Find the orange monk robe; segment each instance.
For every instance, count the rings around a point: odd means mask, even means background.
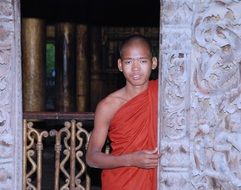
[[[113,155],[119,155],[129,153],[140,150],[152,150],[156,148],[157,144],[157,101],[158,93],[157,91],[158,87],[157,80],[151,81],[149,83],[148,89],[138,95],[123,105],[116,113],[112,119],[110,124],[109,131],[109,136],[111,143],[112,152],[110,153]],[[156,169],[145,169],[134,167],[120,167],[122,168],[108,169],[104,169],[102,172],[102,190],[156,190],[156,181],[157,183],[156,174]]]

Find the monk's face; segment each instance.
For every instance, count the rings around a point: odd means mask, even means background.
[[[127,83],[136,86],[148,84],[149,79],[151,72],[151,70],[156,68],[157,64],[157,59],[154,57],[152,57],[150,50],[148,45],[140,40],[137,40],[130,42],[123,48],[122,53],[121,59],[118,60],[118,67],[120,71],[122,71],[126,79]]]

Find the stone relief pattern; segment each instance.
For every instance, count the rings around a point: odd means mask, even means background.
[[[188,133],[188,125],[187,121],[189,93],[189,81],[188,81],[190,73],[189,67],[191,49],[191,45],[190,12],[192,12],[192,1],[164,1],[163,6],[163,10],[162,36],[161,52],[162,56],[162,92],[161,96],[163,101],[162,106],[161,135],[160,144],[162,155],[160,163],[161,163],[160,180],[160,189],[165,190],[169,190],[180,189],[180,185],[185,190],[190,190],[192,189],[189,178],[190,157],[190,153]]]
[[[191,147],[192,179],[192,183],[195,189],[212,190],[241,190],[241,87],[240,83],[241,45],[241,0],[209,0],[198,4],[195,8],[195,12],[193,24],[193,39],[192,68],[191,73],[192,77],[191,90],[191,114],[190,127],[192,130],[190,133]]]
[[[4,0],[0,2],[0,189],[4,189],[8,190],[12,189],[14,184],[13,180],[14,172],[13,162],[14,148],[14,141],[13,132],[10,126],[10,113],[11,109],[10,105],[11,97],[10,92],[12,92],[10,78],[11,80],[11,68],[12,56],[11,58],[12,51],[11,44],[13,41],[14,22],[13,21],[13,9],[11,1]]]
[[[163,0],[162,6],[163,4],[162,12],[163,10],[162,18],[163,16],[163,23],[161,24],[168,25],[179,25],[179,26],[183,25],[187,25],[191,24],[192,20],[192,17],[189,15],[192,14],[192,1],[194,0],[184,0],[186,1],[180,0]]]
[[[0,16],[1,20],[7,19],[11,19],[13,18],[13,14],[11,13],[13,13],[12,8],[11,0],[1,0],[0,8],[1,12],[0,10]]]

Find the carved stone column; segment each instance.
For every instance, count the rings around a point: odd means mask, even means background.
[[[77,110],[78,112],[82,112],[87,111],[87,109],[89,98],[88,96],[89,92],[89,66],[87,57],[88,47],[88,30],[86,25],[77,25],[76,28],[76,38],[77,36],[76,43],[76,48],[77,46],[76,53],[76,97],[77,103],[76,101],[77,106]]]
[[[169,190],[182,188],[181,189],[189,190],[193,189],[189,180],[189,175],[190,161],[189,156],[190,152],[188,130],[189,126],[188,119],[190,117],[188,112],[189,106],[189,80],[191,49],[191,19],[193,2],[191,1],[186,3],[179,1],[163,1],[162,13],[163,17],[161,29],[162,39],[160,52],[162,59],[161,61],[162,65],[162,69],[159,73],[163,75],[159,77],[161,81],[160,97],[161,101],[161,111],[160,115],[161,127],[160,143],[161,151],[163,154],[161,158],[160,189],[169,189]],[[185,10],[187,14],[183,14]]]
[[[24,94],[23,92],[24,111],[44,111],[45,107],[45,79],[44,75],[45,71],[45,35],[46,33],[45,28],[45,24],[44,20],[35,18],[23,18],[22,21],[22,41],[23,63],[23,84]]]
[[[160,161],[159,189],[164,190],[182,189],[185,190],[237,190],[241,188],[241,87],[240,83],[241,41],[241,1],[181,1],[177,0],[173,1],[165,1],[160,2],[162,6],[161,15],[161,33],[162,37],[161,46],[161,63],[162,65],[160,75],[161,84],[160,91],[160,126],[160,149],[163,154]]]
[[[56,74],[57,96],[57,111],[62,111],[66,112],[75,111],[76,107],[76,100],[75,96],[76,88],[76,71],[75,54],[76,50],[75,41],[75,26],[73,23],[69,23],[65,22],[66,23],[59,23],[56,25],[55,40],[56,38]]]
[[[15,0],[13,1],[7,0],[5,1],[0,1],[0,189],[19,190],[22,186],[22,95],[21,58],[20,31],[20,0]]]

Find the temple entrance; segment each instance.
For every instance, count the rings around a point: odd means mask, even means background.
[[[154,55],[159,57],[159,19],[153,19],[154,14],[159,15],[159,7],[154,9],[158,11],[150,11],[144,2],[139,1],[135,3],[141,4],[138,11],[133,11],[134,3],[114,2],[119,4],[118,8],[109,1],[107,6],[100,5],[98,10],[87,2],[87,4],[82,3],[66,2],[64,6],[58,3],[56,14],[55,16],[50,9],[51,5],[49,1],[39,3],[37,11],[33,6],[32,1],[24,1],[21,10],[22,16],[21,20],[22,26],[22,50],[23,60],[22,64],[23,72],[23,114],[25,125],[27,129],[24,133],[26,140],[32,140],[29,136],[34,133],[39,142],[43,148],[40,155],[43,158],[38,166],[38,158],[28,156],[28,152],[34,151],[35,146],[31,147],[27,145],[25,165],[26,171],[25,187],[33,186],[47,190],[56,189],[66,186],[74,187],[76,182],[73,173],[79,174],[77,170],[81,171],[81,165],[79,159],[85,163],[84,157],[78,156],[69,152],[69,157],[63,155],[65,144],[61,144],[66,136],[69,134],[76,136],[76,142],[68,140],[67,146],[77,148],[72,144],[78,144],[80,137],[86,143],[89,135],[78,137],[78,122],[84,126],[79,131],[86,130],[85,135],[89,133],[93,126],[93,113],[98,102],[109,93],[124,86],[124,78],[117,68],[118,48],[120,41],[129,35],[138,33],[146,36],[152,42]],[[76,186],[94,189],[100,189],[100,174],[101,170],[88,168],[88,175],[79,177],[81,183]],[[72,123],[73,118],[77,122],[73,124],[76,129],[76,133],[71,130],[71,127],[65,126],[65,121]],[[61,165],[66,160],[64,168],[56,167],[56,157],[60,157],[58,161]],[[30,157],[38,169],[32,172]],[[158,78],[158,69],[152,72],[152,78]],[[125,14],[117,15],[119,9],[125,9]],[[62,147],[57,154],[55,147],[61,145]],[[144,19],[141,9],[147,13]],[[42,169],[42,174],[36,171]],[[71,170],[71,167],[80,169]],[[86,150],[78,149],[84,153]],[[80,11],[75,7],[81,7]],[[58,142],[58,136],[62,139]],[[94,2],[94,4],[99,4],[99,2]],[[67,11],[66,6],[71,12]],[[155,2],[158,6],[159,2]],[[84,171],[87,171],[84,166]],[[66,178],[69,183],[66,183]]]
[[[104,76],[100,75],[113,65],[109,61],[115,58],[114,48],[117,41],[128,27],[121,17],[126,14],[126,22],[137,20],[135,27],[139,27],[140,31],[152,35],[149,29],[157,26],[160,30],[160,58],[161,66],[159,74],[160,83],[159,112],[159,134],[160,150],[162,154],[159,170],[159,189],[173,190],[181,188],[187,190],[195,189],[222,190],[237,190],[241,188],[240,127],[241,110],[240,101],[240,79],[241,19],[240,15],[241,1],[161,1],[161,26],[159,26],[160,15],[160,4],[149,7],[151,1],[146,4],[142,1],[124,2],[115,8],[112,1],[113,9],[108,9],[105,3],[95,2],[99,6],[91,7],[86,0],[82,5],[74,4],[75,8],[69,15],[68,21],[58,16],[57,27],[53,21],[54,17],[62,12],[66,15],[69,11],[69,4],[65,5],[60,0],[56,5],[53,1],[49,1],[47,12],[43,11],[44,1],[34,4],[30,3],[29,7],[36,7],[33,12],[33,20],[29,19],[32,11],[25,13],[20,10],[20,0],[10,1],[6,0],[0,2],[0,90],[0,188],[19,190],[23,183],[24,176],[22,176],[25,165],[22,164],[23,152],[23,117],[32,117],[35,121],[47,115],[40,115],[38,119],[31,115],[24,115],[23,107],[29,111],[45,112],[45,106],[50,110],[58,109],[63,111],[84,110],[87,102],[88,111],[92,112],[96,102],[103,94],[99,87],[103,85],[115,86],[118,82],[114,81],[102,82],[109,80],[108,76],[116,75],[113,70]],[[74,62],[73,58],[82,64],[89,60],[87,67],[92,71],[85,75],[85,70],[68,68],[79,72],[79,81],[85,82],[87,76],[92,83],[89,87],[88,93],[94,100],[85,100],[84,85],[79,85],[79,89],[75,88],[76,93],[72,92],[71,85],[77,85],[67,82],[72,80],[69,74],[67,79],[60,78],[56,79],[56,88],[63,89],[62,83],[66,80],[68,88],[65,92],[71,95],[66,98],[64,93],[55,95],[50,93],[46,105],[44,90],[46,75],[42,62],[45,58],[46,51],[41,51],[47,47],[51,51],[55,48],[56,54],[65,55],[57,62],[63,67],[57,67],[65,70],[64,64]],[[87,43],[94,56],[86,55],[82,47],[77,47],[71,42],[76,42],[75,38],[81,41],[88,39],[90,43]],[[32,62],[30,54],[24,58],[24,53],[32,50],[36,51],[38,56],[33,58],[38,60],[37,64],[27,64],[22,67],[22,57],[28,63]],[[153,7],[158,8],[158,25],[149,24],[148,15],[152,15]],[[23,90],[26,86],[36,89],[25,92],[30,97],[34,98],[30,101],[25,101]],[[67,52],[74,47],[78,49],[81,53],[79,57],[73,55],[69,57]],[[22,48],[20,33],[25,32],[26,45]],[[65,72],[53,70],[50,66],[48,71],[53,76]],[[111,26],[109,22],[112,16],[121,26]],[[51,13],[52,21],[46,25],[45,21],[47,13]],[[88,13],[76,20],[72,20],[79,12]],[[104,62],[108,65],[98,64],[105,54],[109,55]],[[56,44],[51,42],[51,36],[58,37]],[[50,117],[64,118],[59,112]],[[53,87],[53,82],[51,78],[48,82],[48,88]],[[30,0],[25,0],[21,7],[26,7]],[[104,52],[100,52],[100,46],[108,47]],[[78,98],[73,101],[73,94],[78,94]],[[51,35],[53,25],[57,32]],[[33,76],[33,70],[42,71]],[[41,143],[38,143],[38,150],[42,150]],[[71,124],[67,123],[65,127],[70,129]],[[64,43],[65,36],[70,43]],[[102,13],[107,17],[98,17]],[[83,34],[88,34],[88,38],[83,37]],[[99,26],[104,21],[105,26]],[[32,34],[30,29],[36,29]],[[90,116],[82,115],[85,119]],[[28,34],[32,40],[28,41]],[[29,51],[21,52],[25,48]],[[21,26],[26,26],[22,31]],[[76,23],[82,23],[78,27]],[[46,34],[44,27],[48,29]],[[70,118],[76,118],[72,114]],[[45,39],[37,42],[40,38]],[[43,18],[38,16],[44,14]],[[31,46],[32,42],[37,44]],[[140,25],[145,22],[145,26]],[[47,39],[44,43],[40,43]],[[60,90],[56,92],[64,92]]]

